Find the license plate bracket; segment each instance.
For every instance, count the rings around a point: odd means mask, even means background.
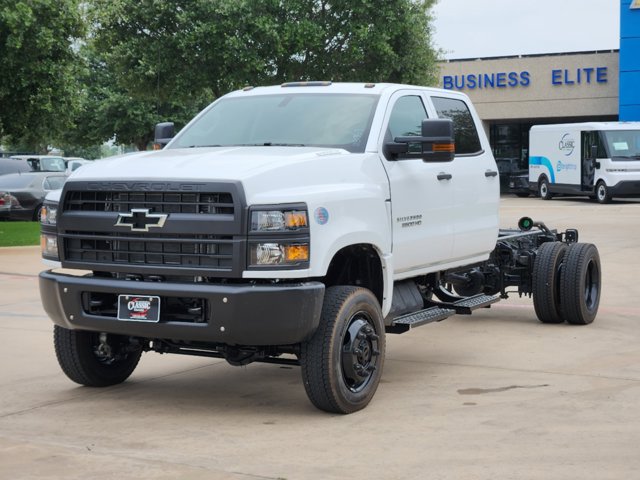
[[[125,321],[133,321],[157,323],[160,318],[160,296],[139,295],[123,294],[118,296],[118,304],[117,319]]]

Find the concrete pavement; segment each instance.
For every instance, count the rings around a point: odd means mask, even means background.
[[[525,213],[558,229],[579,228],[581,241],[596,243],[602,259],[603,293],[598,319],[590,326],[546,325],[537,322],[530,299],[513,298],[468,317],[460,316],[398,336],[387,335],[387,353],[384,375],[375,398],[365,410],[348,416],[329,415],[313,408],[305,396],[299,369],[258,363],[237,369],[220,360],[146,354],[128,382],[102,390],[79,387],[67,379],[58,367],[52,345],[52,325],[41,308],[38,291],[39,249],[30,247],[0,249],[0,479],[84,479],[94,477],[106,479],[393,479],[416,478],[443,479],[640,479],[640,281],[640,202],[620,201],[604,206],[581,199],[555,199],[551,201],[502,197],[501,225],[513,227]]]

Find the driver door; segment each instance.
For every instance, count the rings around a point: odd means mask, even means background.
[[[379,151],[390,182],[393,242],[392,247],[395,279],[404,278],[420,273],[437,270],[436,266],[450,260],[452,254],[454,234],[453,195],[453,188],[449,171],[452,162],[426,162],[421,159],[393,159],[384,149],[384,144],[399,136],[421,136],[421,122],[428,116],[424,97],[420,91],[398,91],[390,98],[385,117],[385,136]]]

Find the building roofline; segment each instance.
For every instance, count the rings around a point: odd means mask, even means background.
[[[542,57],[563,56],[592,54],[615,53],[619,53],[619,49],[607,49],[605,50],[597,50],[587,51],[569,52],[549,53],[514,55],[487,57],[474,57],[455,59],[444,59],[439,62],[443,63],[450,63],[468,61],[498,60],[507,59],[531,58]]]

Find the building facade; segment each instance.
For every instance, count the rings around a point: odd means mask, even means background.
[[[620,0],[621,30],[620,50],[597,51],[471,59],[445,61],[440,64],[440,84],[442,88],[462,91],[472,99],[489,137],[496,159],[516,160],[525,167],[528,156],[528,133],[531,125],[593,121],[640,121],[640,0]]]

